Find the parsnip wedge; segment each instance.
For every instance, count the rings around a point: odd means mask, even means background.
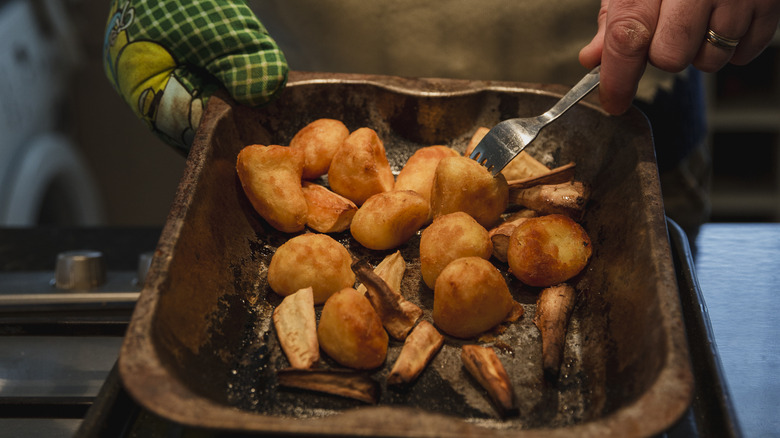
[[[301,370],[297,369],[284,369],[277,372],[277,378],[280,386],[316,391],[354,399],[371,404],[377,403],[380,389],[379,384],[364,373],[346,369]]]
[[[580,181],[571,181],[563,183],[548,185],[540,185],[527,188],[509,187],[509,204],[522,206],[539,212],[543,214],[563,214],[577,221],[582,218],[589,194],[589,189]]]
[[[544,373],[548,380],[557,381],[562,359],[568,323],[575,304],[576,294],[575,289],[570,285],[565,283],[543,289],[537,299],[535,315],[532,322],[540,329],[542,340],[542,356]]]
[[[532,210],[523,210],[506,219],[506,220],[497,226],[488,231],[488,235],[492,244],[492,256],[503,262],[507,262],[507,251],[510,237],[519,224],[531,217],[536,216],[536,212]]]
[[[284,298],[274,311],[272,317],[279,341],[292,368],[301,369],[308,369],[320,359],[319,347],[316,329],[316,321],[312,288],[308,287],[300,290]]]
[[[393,290],[371,267],[366,261],[360,260],[352,263],[352,268],[360,282],[365,286],[367,291],[366,295],[375,309],[388,333],[395,339],[404,340],[415,324],[423,314],[422,309],[407,300],[398,292]]]
[[[466,369],[488,393],[499,412],[502,416],[508,416],[517,412],[516,397],[512,384],[504,367],[493,348],[476,345],[463,345],[461,359]]]
[[[388,286],[395,292],[400,294],[401,284],[406,268],[406,263],[399,250],[387,256],[374,268],[374,272],[387,283]],[[366,285],[361,284],[356,287],[357,291],[365,294],[367,291]]]
[[[511,160],[501,172],[505,176],[508,181],[511,180],[530,178],[547,173],[551,170],[545,165],[523,150],[512,161]],[[489,131],[488,127],[479,127],[472,136],[465,150],[464,155],[468,157],[473,150]]]
[[[543,185],[558,184],[571,181],[574,179],[575,165],[574,161],[546,172],[520,179],[508,179],[508,184],[516,189],[532,187],[532,186]]]
[[[435,355],[441,348],[444,342],[444,338],[429,321],[421,321],[411,332],[406,339],[399,355],[387,379],[387,384],[396,384],[409,383],[416,379]]]

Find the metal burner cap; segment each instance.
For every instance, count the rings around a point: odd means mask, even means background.
[[[69,290],[86,290],[95,288],[105,283],[106,279],[106,270],[104,257],[101,251],[85,250],[77,250],[58,253],[55,272],[55,284],[57,288]]]

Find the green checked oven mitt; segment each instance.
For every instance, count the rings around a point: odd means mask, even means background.
[[[109,80],[132,109],[156,134],[175,147],[188,151],[209,98],[217,89],[224,88],[238,103],[254,106],[262,105],[272,100],[284,88],[288,70],[284,56],[261,23],[243,1],[217,0],[113,0],[104,38],[104,66]]]

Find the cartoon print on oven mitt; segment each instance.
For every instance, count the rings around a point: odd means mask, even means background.
[[[153,131],[170,144],[186,152],[190,147],[208,99],[219,88],[224,87],[238,103],[256,106],[270,102],[285,86],[288,69],[284,55],[251,10],[241,1],[219,0],[113,0],[105,33],[103,58],[106,74],[115,88],[133,110]]]

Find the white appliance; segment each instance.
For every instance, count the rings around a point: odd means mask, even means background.
[[[68,96],[68,80],[78,64],[78,54],[75,37],[61,0],[16,0],[0,2],[0,226],[33,226],[47,224],[80,226],[99,225],[104,221],[99,191],[83,159],[62,126],[62,103]]]

